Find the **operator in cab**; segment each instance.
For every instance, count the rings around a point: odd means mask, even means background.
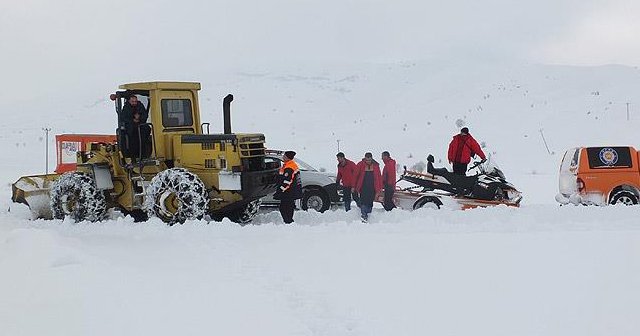
[[[151,153],[151,141],[150,137],[151,131],[148,125],[142,125],[147,123],[148,113],[144,106],[138,99],[136,95],[131,95],[123,106],[121,119],[126,131],[128,141],[127,146],[128,156],[132,158],[147,158]]]

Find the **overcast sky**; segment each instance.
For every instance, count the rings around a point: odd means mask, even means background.
[[[520,60],[529,62],[586,65],[612,64],[640,65],[640,1],[630,0],[532,0],[528,1],[488,0],[414,0],[280,0],[136,1],[9,0],[0,2],[0,63],[4,86],[31,85],[35,82],[74,86],[92,80],[126,81],[127,74],[133,78],[152,75],[157,78],[182,78],[176,74],[196,74],[203,69],[237,67],[255,64],[321,62],[387,62],[441,58]]]

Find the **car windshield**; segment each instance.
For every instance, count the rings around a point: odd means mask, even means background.
[[[316,169],[303,161],[296,158],[296,159],[293,160],[298,164],[300,170],[309,171],[317,171]]]
[[[315,168],[303,161],[297,158],[293,159],[298,165],[300,170],[305,171],[318,171]],[[267,156],[267,161],[272,160],[276,160],[282,164],[282,157],[280,156],[272,154]]]

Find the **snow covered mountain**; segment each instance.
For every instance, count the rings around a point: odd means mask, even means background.
[[[211,122],[213,131],[222,131],[221,98],[229,92],[235,95],[232,124],[235,131],[256,131],[266,133],[269,147],[296,150],[305,161],[330,171],[335,170],[335,154],[339,149],[354,159],[359,159],[368,150],[377,156],[384,150],[390,151],[400,164],[410,166],[432,153],[446,165],[446,149],[452,135],[464,124],[495,158],[509,178],[525,192],[525,203],[551,203],[557,190],[556,175],[562,154],[569,147],[583,145],[639,145],[636,130],[640,121],[640,101],[636,88],[640,86],[640,69],[622,66],[581,67],[440,61],[387,64],[354,64],[266,67],[228,71],[204,70],[200,78],[138,78],[131,81],[158,80],[194,80],[203,82],[201,97],[203,119]],[[57,92],[15,104],[5,99],[2,111],[20,111],[6,114],[7,123],[0,128],[2,146],[19,152],[44,153],[42,126],[52,127],[54,133],[113,133],[115,121],[114,109],[107,97],[121,83],[113,82],[106,86],[72,87],[73,96],[62,96]],[[26,173],[41,173],[44,169],[44,155],[35,155],[1,163],[9,182]],[[33,116],[27,124],[24,120],[25,115]],[[630,120],[627,120],[627,102],[630,109]]]

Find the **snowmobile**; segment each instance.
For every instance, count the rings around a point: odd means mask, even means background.
[[[439,208],[450,201],[464,209],[500,205],[514,206],[518,207],[523,196],[512,184],[507,181],[503,172],[489,160],[475,162],[468,171],[476,170],[476,174],[471,176],[461,176],[450,172],[445,168],[434,168],[434,156],[429,155],[427,159],[427,174],[411,171],[405,169],[399,180],[411,183],[416,186],[397,189],[395,198],[403,209],[402,204],[408,204],[413,210],[429,205]],[[421,187],[420,191],[416,190]]]

